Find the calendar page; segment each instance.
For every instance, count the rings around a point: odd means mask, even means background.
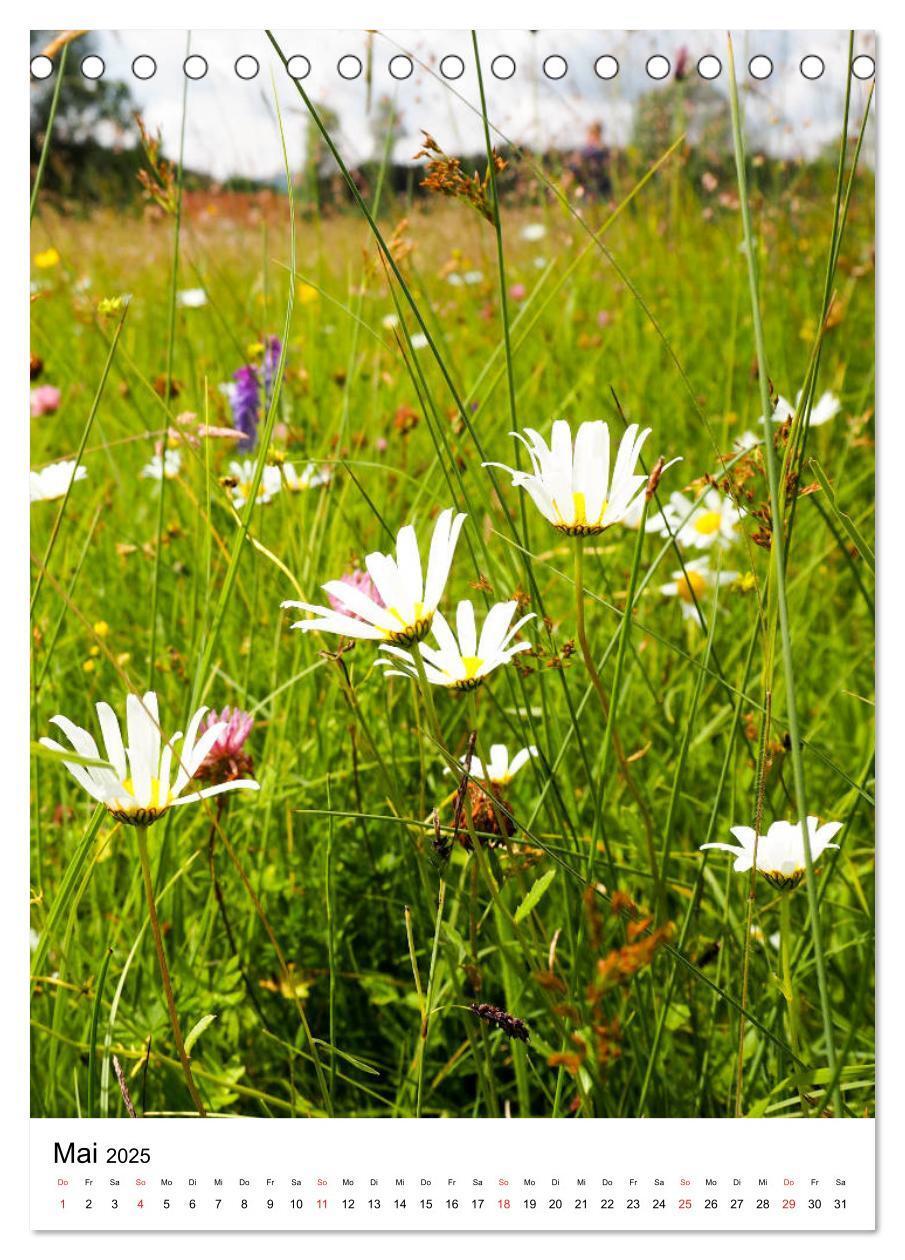
[[[30,1203],[32,1231],[850,1231],[874,1229],[874,350],[875,36],[866,30],[450,30],[32,30],[30,44]]]

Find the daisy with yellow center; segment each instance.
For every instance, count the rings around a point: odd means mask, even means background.
[[[199,727],[207,709],[202,706],[190,720],[185,737],[178,731],[163,745],[156,694],[150,690],[142,697],[130,693],[125,700],[128,744],[124,744],[119,722],[111,707],[102,701],[95,706],[107,756],[101,757],[93,735],[60,714],[50,720],[66,737],[76,755],[92,765],[64,759],[68,750],[46,736],[39,741],[50,750],[64,755],[63,764],[90,796],[104,805],[113,818],[134,828],[151,929],[173,1035],[188,1090],[199,1117],[207,1114],[196,1084],[180,1026],[158,917],[146,830],[170,808],[236,789],[258,790],[260,784],[249,778],[218,783],[183,795],[184,790],[227,725],[224,721],[212,724],[198,737]],[[170,782],[174,760],[178,767],[175,778]],[[181,739],[182,745],[178,754],[174,748]]]
[[[298,472],[292,462],[286,462],[281,465],[281,474],[284,488],[291,493],[298,493],[324,485],[328,484],[331,479],[330,468],[318,470],[313,463],[309,463]]]
[[[207,708],[201,707],[190,720],[185,737],[178,731],[164,744],[162,740],[156,693],[148,692],[142,697],[131,693],[126,700],[127,744],[124,743],[119,722],[110,704],[99,702],[95,707],[107,755],[101,757],[94,736],[64,716],[56,715],[50,722],[62,732],[77,755],[90,761],[109,764],[85,765],[64,760],[64,764],[77,782],[117,820],[128,825],[148,827],[169,809],[237,788],[258,790],[258,783],[247,778],[182,794],[226,724],[213,725],[197,736]],[[53,751],[64,754],[68,751],[53,739],[44,736],[40,742]],[[178,769],[171,783],[174,761]],[[176,746],[181,739],[183,745],[177,754]]]
[[[244,507],[252,492],[256,464],[254,460],[247,459],[239,461],[231,461],[229,465],[229,475],[225,482],[233,506],[237,509]],[[264,465],[255,503],[260,506],[268,503],[281,491],[283,483],[279,466],[274,465]]]
[[[538,748],[533,745],[520,749],[511,759],[506,744],[492,744],[490,748],[490,758],[483,764],[478,757],[472,755],[470,764],[466,765],[467,757],[460,758],[459,763],[473,778],[483,780],[495,788],[506,787],[517,773],[534,757],[538,756]],[[452,774],[450,767],[444,767],[444,774]]]
[[[647,529],[665,538],[672,536],[683,546],[704,550],[729,545],[738,535],[738,526],[743,514],[729,498],[712,487],[696,502],[679,492],[674,492],[660,513],[649,520]]]
[[[528,642],[513,643],[516,634],[535,614],[528,613],[512,625],[512,618],[518,606],[515,600],[494,605],[488,612],[479,638],[477,633],[474,609],[470,600],[458,603],[455,636],[441,613],[435,612],[432,628],[437,648],[422,643],[418,644],[422,668],[427,682],[453,690],[468,691],[477,688],[491,672],[512,660],[514,656],[530,647]],[[400,675],[419,679],[419,667],[412,654],[399,647],[385,645],[380,648],[394,659],[382,661],[388,675]]]
[[[707,555],[693,558],[686,562],[684,572],[681,570],[671,573],[672,581],[660,587],[660,594],[679,598],[683,618],[695,620],[699,625],[704,625],[698,608],[705,602],[710,590],[734,582],[739,576],[738,572],[730,570],[713,571],[710,567]]]
[[[806,874],[806,865],[802,824],[779,820],[772,824],[765,835],[757,837],[754,828],[736,825],[729,830],[737,841],[737,845],[719,842],[704,844],[699,848],[724,850],[734,856],[733,869],[738,872],[750,871],[753,865],[775,887],[781,891],[796,888]],[[826,849],[839,849],[838,844],[830,843],[843,826],[842,822],[827,822],[821,826],[817,817],[808,815],[807,822],[808,846],[812,863],[816,863]]]
[[[611,448],[608,424],[600,420],[582,423],[575,434],[574,447],[569,423],[563,419],[553,423],[550,444],[534,429],[526,429],[524,434],[512,434],[526,447],[532,466],[531,471],[516,470],[502,464],[488,463],[483,466],[497,467],[510,474],[513,486],[526,490],[546,519],[561,532],[580,537],[598,534],[633,514],[644,494],[648,476],[636,469],[641,450],[651,430],[640,430],[637,424],[629,425],[619,445],[612,474],[610,468]]]
[[[423,639],[430,629],[445,586],[465,514],[456,514],[449,508],[440,513],[434,526],[425,580],[415,531],[412,525],[403,526],[396,538],[396,556],[374,552],[366,557],[365,566],[379,599],[372,598],[361,586],[341,580],[329,581],[322,587],[335,602],[347,611],[295,601],[285,601],[282,606],[302,609],[313,614],[312,618],[294,623],[292,628],[307,631],[317,630],[353,638],[367,639],[405,647],[411,646]]]

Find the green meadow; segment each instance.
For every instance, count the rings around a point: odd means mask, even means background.
[[[680,133],[652,161],[631,150],[613,161],[611,194],[595,200],[531,154],[508,150],[499,185],[483,160],[474,167],[485,203],[380,184],[318,209],[298,171],[267,196],[183,188],[178,165],[149,174],[156,201],[137,187],[131,208],[65,206],[39,188],[32,223],[32,388],[56,386],[58,403],[31,417],[31,469],[77,459],[88,474],[32,506],[31,1108],[42,1116],[194,1115],[276,1116],[858,1116],[874,1114],[874,664],[874,176],[854,140],[818,163],[782,162],[746,150],[743,116],[721,164],[704,165]],[[525,648],[468,690],[385,673],[377,641],[290,628],[309,614],[281,603],[328,604],[321,585],[362,569],[370,552],[394,553],[399,529],[414,524],[424,567],[436,516],[447,507],[467,514],[438,607],[452,626],[459,600],[472,600],[480,625],[492,604],[516,601]],[[156,692],[165,742],[203,705],[252,715],[242,763],[260,789],[203,797],[136,828],[95,802],[41,740],[61,713],[99,738],[99,700],[125,721],[126,694]],[[672,460],[644,500],[647,527],[681,491],[700,520],[712,491],[735,510],[735,524],[707,547],[676,519],[662,530],[621,522],[582,537],[557,530],[496,463],[529,469],[526,451],[510,434],[606,419],[613,453],[628,424],[650,429],[638,472]],[[807,814],[842,824],[832,843],[785,882],[734,868],[732,854],[700,846]],[[261,387],[254,449],[238,455],[228,384],[248,364]],[[462,770],[497,746],[538,749],[509,783],[491,785]],[[162,979],[157,937],[168,968],[185,1065]],[[142,475],[155,453],[169,455],[175,476]],[[272,336],[283,348],[265,390],[265,352]],[[793,409],[764,423],[780,395]]]

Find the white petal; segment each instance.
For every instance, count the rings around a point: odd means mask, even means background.
[[[98,718],[105,744],[107,758],[112,764],[119,779],[124,781],[127,777],[127,767],[124,747],[119,722],[112,708],[108,703],[102,701],[95,704]]]
[[[476,629],[473,603],[469,600],[461,600],[457,606],[456,629],[460,653],[462,657],[473,657],[478,655]]]
[[[234,780],[209,786],[199,791],[183,796],[171,803],[175,806],[191,803],[229,791],[240,789],[255,790],[260,790],[260,784],[253,780]]]

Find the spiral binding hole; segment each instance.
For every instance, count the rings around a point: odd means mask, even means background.
[[[760,80],[768,79],[773,71],[773,62],[768,56],[760,54],[751,58],[748,66],[749,74],[754,78]]]
[[[708,54],[700,58],[697,64],[697,70],[700,77],[706,80],[714,80],[722,73],[722,64],[719,58],[713,55]]]
[[[50,58],[43,55],[37,55],[30,60],[30,71],[33,78],[37,80],[44,80],[50,77],[53,72],[53,63]]]
[[[292,79],[298,80],[307,78],[311,71],[311,64],[309,59],[305,55],[299,54],[295,54],[288,59],[286,66],[287,72]]]
[[[552,55],[545,58],[543,65],[543,71],[547,78],[554,80],[560,80],[565,76],[568,70],[568,65],[565,59],[559,55]]]
[[[413,72],[413,64],[409,56],[398,54],[391,58],[388,67],[390,75],[395,79],[400,80],[404,80],[410,77]]]
[[[666,78],[670,71],[670,61],[664,56],[657,54],[650,57],[646,63],[646,71],[649,77],[656,80],[662,80]]]
[[[491,71],[496,78],[503,80],[508,80],[514,76],[516,69],[516,63],[512,57],[506,54],[495,57],[491,63]]]
[[[862,54],[857,56],[853,59],[851,68],[854,76],[861,80],[866,80],[872,78],[875,73],[875,62],[872,56]]]
[[[142,54],[135,57],[131,66],[131,70],[134,77],[140,80],[148,80],[154,76],[157,70],[157,65],[155,59],[149,55]]]
[[[825,68],[825,63],[821,57],[812,54],[804,57],[800,63],[800,71],[803,76],[810,80],[815,80],[819,78],[823,75]]]
[[[100,79],[104,75],[105,65],[103,59],[96,55],[92,54],[82,59],[80,66],[80,71],[83,77],[92,81]]]
[[[454,54],[443,56],[439,64],[440,73],[445,78],[449,80],[455,80],[460,78],[464,74],[465,64],[462,58]]]
[[[362,72],[362,62],[355,54],[346,54],[340,58],[337,64],[337,71],[342,79],[351,80],[358,78]]]
[[[208,64],[205,58],[199,54],[192,54],[186,58],[183,64],[183,71],[186,76],[193,80],[199,80],[206,76],[208,69]]]
[[[260,70],[260,66],[258,60],[253,55],[245,54],[237,58],[234,67],[235,72],[238,77],[244,80],[250,80],[256,77]]]
[[[619,71],[619,62],[613,55],[600,55],[596,60],[594,66],[595,72],[599,78],[606,80],[610,80],[616,77]]]

